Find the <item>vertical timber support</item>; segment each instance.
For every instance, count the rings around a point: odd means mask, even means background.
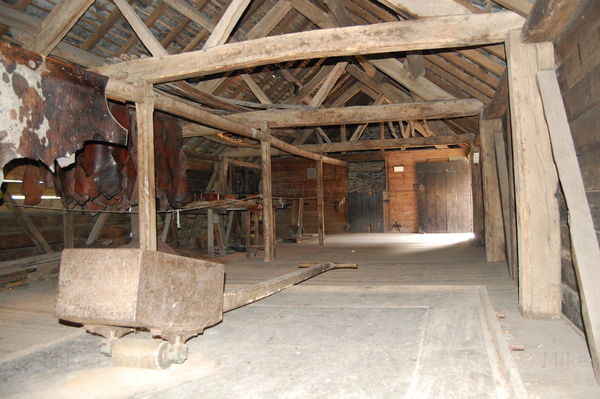
[[[517,279],[518,268],[516,262],[516,241],[512,230],[513,220],[511,217],[511,208],[515,208],[510,200],[511,196],[511,191],[510,187],[512,184],[507,163],[507,155],[505,142],[503,133],[496,133],[494,137],[496,158],[501,202],[505,238],[505,242],[507,249],[507,257],[510,275],[513,280]]]
[[[222,195],[229,194],[229,183],[228,181],[229,163],[227,158],[223,158],[219,165],[218,183],[218,187],[217,189]]]
[[[207,251],[209,256],[214,256],[215,254],[214,250],[215,238],[214,232],[215,220],[214,210],[212,208],[208,208],[207,211]]]
[[[74,248],[74,232],[73,213],[67,211],[63,213],[62,217],[63,221],[63,242],[64,248]]]
[[[481,165],[480,160],[480,152],[479,148],[474,146],[471,151],[471,162],[472,184],[473,212],[473,222],[474,242],[479,246],[483,245],[484,234],[483,197]],[[476,157],[479,157],[476,164]]]
[[[536,82],[536,74],[538,70],[554,68],[553,45],[549,43],[525,44],[520,40],[520,30],[509,31],[507,43],[507,52],[513,152],[518,243],[519,283],[519,306],[522,314],[528,317],[549,317],[561,315],[561,294],[560,290],[561,274],[561,246],[558,202],[555,195],[558,187],[558,180],[556,170],[552,157],[548,128],[544,117],[541,99]]]
[[[486,258],[487,262],[501,262],[506,260],[505,249],[506,250],[502,213],[495,149],[495,145],[494,134],[502,132],[502,119],[491,119],[487,120],[480,116],[480,135],[481,157],[484,208],[485,242]]]
[[[273,231],[274,219],[274,215],[272,203],[272,186],[271,163],[271,147],[270,140],[261,140],[261,161],[262,167],[261,171],[262,185],[263,215],[263,228],[264,250],[264,262],[271,262],[274,258],[274,236]],[[265,122],[260,130],[266,135],[270,135],[269,127]]]
[[[137,136],[138,195],[139,199],[139,225],[140,249],[156,251],[157,247],[156,210],[154,155],[154,138],[153,123],[154,101],[152,84],[145,82],[140,84],[142,94],[142,98],[141,102],[136,102]]]
[[[323,162],[319,160],[316,163],[317,203],[318,227],[318,233],[319,245],[324,246],[324,203],[323,180]]]

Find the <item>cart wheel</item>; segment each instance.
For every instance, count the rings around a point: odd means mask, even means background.
[[[113,364],[117,366],[154,369],[166,369],[172,364],[168,357],[169,342],[156,339],[124,338],[117,341],[114,345],[112,352]]]

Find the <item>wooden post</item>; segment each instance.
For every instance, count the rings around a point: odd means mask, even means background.
[[[509,183],[508,187],[509,191],[509,203],[510,231],[511,241],[510,246],[512,249],[513,273],[513,279],[518,283],[519,274],[518,255],[517,215],[515,185],[515,176],[514,169],[515,167],[512,140],[512,130],[510,113],[506,113],[506,127],[507,131],[506,140],[506,150],[508,165],[508,171]]]
[[[480,166],[481,164],[479,159],[475,164],[475,157],[480,157],[479,148],[477,147],[472,147],[471,162],[472,183],[473,213],[473,230],[475,243],[482,246],[484,237],[484,225],[483,202],[482,175]]]
[[[214,236],[216,239],[217,245],[219,250],[219,254],[222,256],[226,254],[225,251],[225,243],[223,238],[223,234],[221,226],[221,219],[220,215],[217,214],[214,220],[213,226]]]
[[[207,211],[207,250],[209,256],[214,256],[214,246],[215,242],[214,229],[214,225],[215,221],[214,216],[214,212],[212,208],[208,208]]]
[[[228,213],[227,223],[224,241],[226,245],[230,240],[233,225],[233,221],[236,216],[237,215],[235,211],[230,210]]]
[[[558,180],[552,156],[548,129],[543,112],[542,104],[536,82],[536,71],[555,67],[552,43],[524,44],[520,38],[520,30],[511,30],[508,35],[507,46],[508,75],[513,147],[518,244],[519,272],[519,304],[522,314],[529,317],[549,317],[561,315],[561,246],[558,202],[555,195],[558,187]]]
[[[263,224],[264,254],[264,261],[269,262],[273,260],[274,254],[273,223],[274,215],[272,203],[272,188],[271,165],[271,148],[270,141],[266,140],[261,140],[261,161],[262,167],[261,171],[262,185]],[[268,125],[265,123],[261,129],[264,134],[270,135]]]
[[[137,212],[137,207],[135,208],[135,212],[134,214],[134,209],[132,206],[132,213],[130,213],[130,230],[131,235],[130,237],[130,241],[134,242],[139,240],[139,215]]]
[[[582,305],[582,313],[590,352],[596,379],[600,383],[600,293],[597,289],[597,285],[600,280],[600,251],[594,225],[583,182],[568,121],[556,75],[555,70],[539,71],[537,75],[545,113],[549,128],[553,154],[569,211],[569,224],[571,240],[573,251],[573,258],[577,273]]]
[[[73,213],[68,211],[63,213],[63,244],[64,248],[74,248],[74,234],[73,217]]]
[[[505,142],[503,133],[495,133],[494,138],[496,158],[500,195],[502,213],[507,257],[509,274],[514,281],[517,277],[517,268],[515,256],[516,254],[516,247],[512,245],[513,241],[511,226],[511,217],[510,210],[511,206],[510,197],[510,191],[509,187],[511,183],[508,171]]]
[[[298,203],[298,214],[297,218],[298,218],[297,230],[297,234],[300,238],[303,235],[304,231],[303,220],[304,202],[304,198],[299,198]]]
[[[342,125],[340,125],[340,142],[347,142],[347,132],[346,125],[344,124]]]
[[[324,246],[324,204],[323,181],[323,165],[322,161],[316,161],[316,165],[317,203],[318,225],[318,229],[319,245]]]
[[[154,140],[153,121],[154,103],[153,88],[151,84],[145,82],[141,84],[143,95],[142,102],[136,102],[137,136],[137,158],[138,174],[137,179],[138,187],[139,209],[139,224],[140,246],[141,249],[157,251],[156,208],[154,154]]]
[[[228,178],[229,163],[227,158],[223,158],[223,159],[219,164],[218,182],[218,186],[217,190],[223,195],[229,193]]]
[[[174,248],[179,248],[179,242],[178,231],[177,220],[172,220],[170,224],[171,236],[171,246]]]
[[[486,258],[487,262],[500,262],[505,261],[505,242],[498,177],[495,149],[494,134],[498,132],[502,132],[502,121],[499,119],[491,119],[487,120],[480,116],[480,135],[481,157],[484,209],[485,239]]]
[[[298,213],[298,199],[293,199],[292,202],[291,212],[290,219],[290,228],[294,234],[291,235],[295,236],[297,235],[298,217],[297,219]]]

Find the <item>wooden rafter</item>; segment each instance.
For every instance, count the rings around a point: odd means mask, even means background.
[[[251,0],[233,0],[213,30],[210,36],[207,40],[203,48],[207,49],[221,45],[225,43],[244,12],[250,1]]]
[[[337,63],[332,69],[325,79],[317,92],[314,96],[309,103],[309,107],[317,108],[321,106],[328,94],[329,94],[349,63],[345,61]]]
[[[181,0],[164,0],[164,2],[176,10],[189,19],[195,22],[199,25],[211,33],[215,29],[216,25],[213,21],[205,16],[196,9],[185,2]]]
[[[44,55],[48,55],[55,48],[58,43],[69,31],[95,0],[63,0],[56,5],[50,13],[44,20],[42,24],[42,28],[39,35],[26,44],[26,47],[35,52]]]

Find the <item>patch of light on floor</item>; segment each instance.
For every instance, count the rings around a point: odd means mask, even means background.
[[[377,246],[384,245],[384,246],[397,244],[403,248],[418,247],[425,247],[448,246],[468,241],[474,238],[474,233],[431,233],[427,234],[407,233],[349,233],[351,234],[328,235],[326,241],[326,245],[343,245],[366,246]]]
[[[443,233],[432,233],[426,234],[417,235],[414,237],[424,244],[441,245],[450,245],[462,242],[468,241],[474,238],[474,233],[453,233],[449,234]]]

